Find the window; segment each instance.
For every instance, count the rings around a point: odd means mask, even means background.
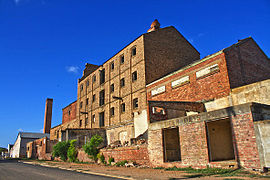
[[[104,112],[100,112],[102,113],[99,113],[99,125],[100,127],[104,127]]]
[[[93,75],[92,80],[93,83],[96,82],[96,75]]]
[[[79,121],[79,125],[81,128],[82,124],[82,120]]]
[[[120,81],[120,86],[123,87],[125,86],[125,79],[123,77]]]
[[[135,56],[136,54],[136,47],[132,48],[132,56]]]
[[[114,108],[113,106],[110,110],[110,115],[113,116],[114,116],[115,111],[114,113]]]
[[[87,97],[86,101],[86,105],[90,104],[89,103],[89,99]]]
[[[114,62],[112,62],[111,65],[111,70],[114,70]]]
[[[132,80],[133,82],[137,80],[137,71],[136,71],[132,73]]]
[[[88,125],[88,117],[86,117],[85,120],[85,125]]]
[[[83,102],[80,102],[80,108],[82,108],[83,104]]]
[[[105,99],[105,92],[103,89],[101,92],[100,90],[99,97],[99,104],[100,106],[104,105]]]
[[[120,63],[123,64],[124,64],[125,59],[124,61],[124,56],[123,54],[120,58]]]
[[[124,113],[125,111],[125,103],[122,103],[121,106],[121,112]]]
[[[83,88],[83,84],[81,84],[80,89],[82,92]]]
[[[100,71],[100,84],[103,84],[105,81],[105,69],[101,70]]]
[[[92,102],[95,102],[96,97],[95,93],[92,97]]]
[[[92,122],[95,123],[95,115],[92,115]]]
[[[68,114],[69,116],[71,113],[69,109]]]
[[[175,128],[162,129],[163,148],[163,152],[164,162],[170,162],[177,161],[181,161],[181,155],[180,144],[179,127]]]
[[[89,84],[89,80],[87,80],[86,85],[88,88]]]
[[[114,84],[111,84],[110,89],[111,92],[114,92]]]
[[[136,99],[133,99],[133,109],[137,109],[138,107],[138,98],[134,98]]]

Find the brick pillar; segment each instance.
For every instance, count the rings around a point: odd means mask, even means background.
[[[44,128],[43,133],[50,133],[51,126],[52,112],[53,99],[47,98],[46,101],[45,111],[44,122]]]

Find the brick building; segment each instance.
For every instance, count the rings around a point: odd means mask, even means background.
[[[175,101],[199,101],[208,102],[228,96],[232,89],[253,83],[268,79],[270,79],[270,61],[252,38],[246,38],[231,46],[220,51],[188,65],[185,67],[178,70],[147,85],[147,99],[150,100]],[[220,108],[217,104],[216,108]]]
[[[200,58],[198,51],[172,26],[163,28],[159,28],[159,23],[155,20],[147,33],[141,35],[100,66],[89,64],[86,65],[83,75],[78,82],[78,88],[76,120],[52,129],[51,134],[52,137],[56,129],[75,128],[98,128],[105,127],[107,131],[107,139],[109,144],[117,140],[121,140],[123,142],[127,141],[144,133],[148,129],[147,114],[146,85],[178,69],[183,67]],[[164,65],[164,59],[166,59],[166,68]]]

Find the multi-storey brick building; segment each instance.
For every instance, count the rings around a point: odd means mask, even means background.
[[[106,127],[108,144],[117,140],[126,141],[139,135],[144,133],[148,129],[147,114],[146,85],[162,77],[167,74],[187,65],[188,64],[199,58],[199,52],[173,27],[160,28],[158,25],[148,32],[140,36],[121,50],[99,67],[89,64],[86,65],[83,76],[78,82],[77,115],[77,122],[74,128],[93,128]]]

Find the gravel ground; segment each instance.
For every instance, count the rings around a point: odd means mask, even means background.
[[[162,169],[143,168],[129,167],[123,167],[107,166],[95,164],[82,164],[65,162],[45,161],[37,161],[31,160],[33,161],[25,161],[23,162],[42,165],[72,170],[77,170],[77,171],[85,173],[85,172],[89,173],[105,175],[110,175],[118,177],[122,177],[124,179],[136,179],[140,180],[144,179],[163,180],[186,179],[190,179],[191,177],[187,177],[189,174],[189,176],[193,174],[191,174],[179,171],[166,171]],[[192,179],[227,179],[259,179],[261,180],[266,179],[270,180],[267,178],[262,178],[236,177],[216,177],[212,176],[208,177],[201,177],[199,178],[195,176]]]

